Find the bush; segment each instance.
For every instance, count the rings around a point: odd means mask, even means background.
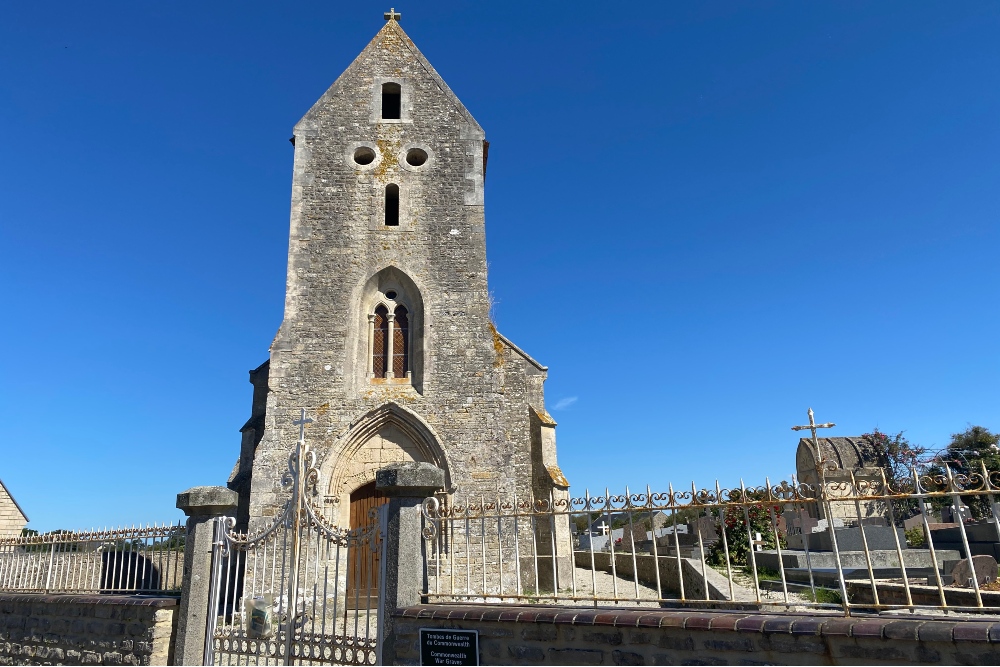
[[[750,534],[761,533],[761,548],[767,550],[776,549],[775,532],[772,526],[770,509],[774,512],[775,519],[781,515],[783,508],[779,505],[759,504],[746,506],[746,514],[740,509],[727,511],[723,528],[722,524],[716,528],[720,538],[712,547],[706,559],[712,564],[725,565],[725,554],[723,540],[723,529],[725,533],[725,540],[728,544],[730,562],[734,565],[744,566],[749,562],[750,542]],[[778,539],[782,548],[786,544],[784,536],[779,532]],[[752,492],[748,494],[748,500],[754,500]],[[749,531],[747,524],[747,517],[749,517]]]
[[[911,548],[920,548],[926,546],[926,539],[923,528],[918,526],[905,531],[905,535],[906,545]]]

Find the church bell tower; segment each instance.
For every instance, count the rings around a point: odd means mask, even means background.
[[[299,432],[292,422],[303,407],[313,419],[305,435],[321,464],[324,508],[331,519],[342,525],[351,522],[351,504],[371,498],[375,470],[399,461],[425,461],[444,469],[448,494],[510,494],[544,496],[567,487],[555,458],[555,424],[544,408],[543,385],[548,370],[498,332],[490,318],[485,238],[484,185],[488,148],[484,131],[398,24],[400,15],[390,11],[384,27],[294,127],[294,163],[284,318],[265,364],[250,373],[255,389],[253,416],[244,428],[241,459],[229,485],[241,492],[240,522],[267,516],[284,501],[280,478]]]

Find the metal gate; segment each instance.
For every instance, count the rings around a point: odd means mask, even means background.
[[[216,519],[209,608],[204,659],[207,665],[224,664],[253,665],[330,664],[369,665],[378,664],[378,637],[379,595],[369,594],[378,588],[384,530],[384,515],[376,508],[369,512],[368,525],[352,529],[333,527],[309,499],[319,484],[319,472],[315,464],[315,455],[304,442],[305,419],[303,410],[299,439],[281,483],[292,495],[270,525],[255,534],[235,533],[233,518]]]

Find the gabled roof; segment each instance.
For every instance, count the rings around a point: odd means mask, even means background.
[[[483,134],[482,128],[463,104],[395,20],[389,20],[342,74],[336,80],[302,118],[296,125],[296,129],[312,120],[311,116],[344,87],[345,83],[353,78],[360,65],[373,56],[378,49],[390,50],[396,48],[409,54],[425,71],[428,76],[453,103],[466,120],[477,130]]]
[[[28,517],[23,510],[4,483],[0,479],[0,488],[2,488],[18,510],[26,522],[30,521]]]

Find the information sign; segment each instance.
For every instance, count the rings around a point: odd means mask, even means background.
[[[423,628],[419,630],[420,638],[420,647],[421,665],[479,665],[478,631],[472,630],[466,630],[431,628]]]

